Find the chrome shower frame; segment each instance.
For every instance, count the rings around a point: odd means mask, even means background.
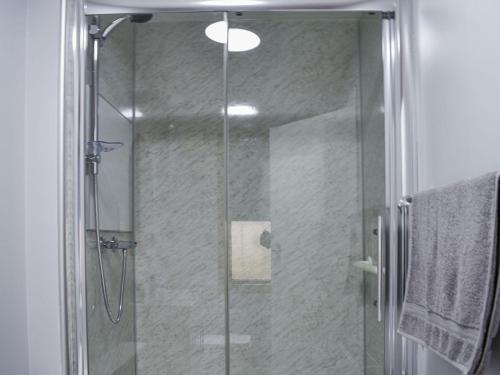
[[[75,366],[70,366],[70,375],[88,375],[87,350],[87,333],[85,247],[84,195],[85,163],[86,147],[84,133],[86,118],[86,98],[85,89],[88,45],[86,16],[94,14],[116,14],[170,12],[221,12],[244,11],[267,12],[278,11],[311,12],[336,11],[340,12],[365,11],[384,12],[383,29],[384,86],[386,114],[385,130],[386,136],[386,227],[385,231],[387,262],[385,325],[385,375],[413,374],[412,348],[404,349],[401,340],[396,331],[401,303],[401,257],[399,251],[399,229],[398,202],[401,196],[412,193],[416,180],[413,164],[415,148],[413,143],[414,123],[410,110],[414,100],[406,89],[403,74],[400,32],[400,12],[394,0],[278,0],[244,1],[149,0],[147,8],[141,7],[141,0],[72,0],[74,7],[66,25],[66,37],[73,42],[71,48],[65,51],[65,57],[71,61],[73,86],[70,92],[65,92],[66,103],[70,103],[76,112],[76,121],[63,124],[66,128],[70,127],[73,132],[73,159],[69,159],[71,173],[66,184],[66,195],[74,200],[74,211],[71,215],[65,214],[65,224],[74,231],[74,242],[64,250],[74,256],[73,264],[67,264],[66,273],[74,282],[75,306],[67,306],[67,321],[69,350],[74,352]],[[61,152],[63,162],[66,156]],[[403,369],[403,362],[409,364]]]

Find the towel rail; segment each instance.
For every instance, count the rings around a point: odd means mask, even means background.
[[[401,243],[400,249],[401,263],[401,278],[402,278],[400,287],[401,297],[403,299],[405,294],[405,290],[406,286],[405,283],[407,272],[407,257],[409,249],[408,248],[408,222],[409,208],[412,202],[412,198],[408,196],[404,196],[399,202],[398,206],[400,210],[401,228],[401,235],[400,239]]]
[[[398,206],[400,213],[400,227],[401,231],[400,244],[400,272],[401,276],[399,289],[401,302],[402,303],[404,299],[406,290],[407,262],[408,254],[408,224],[409,208],[412,202],[412,198],[409,196],[405,196],[399,201]],[[406,375],[408,366],[408,342],[406,338],[402,336],[401,357],[401,374]]]

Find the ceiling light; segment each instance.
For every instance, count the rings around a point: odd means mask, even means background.
[[[143,113],[139,110],[136,109],[134,114],[134,110],[130,108],[126,108],[122,110],[121,111],[122,115],[127,118],[130,119],[134,118],[135,115],[135,118],[139,118],[143,117]]]
[[[231,52],[239,52],[251,50],[259,46],[260,44],[260,39],[258,35],[248,30],[236,28],[229,28],[229,39],[228,50]]]
[[[258,35],[248,30],[237,28],[230,28],[228,33],[227,24],[225,21],[220,21],[209,25],[205,30],[205,33],[208,38],[216,42],[224,44],[226,43],[229,35],[228,51],[233,52],[238,52],[247,51],[255,48],[260,45],[260,39]]]
[[[205,33],[208,38],[216,42],[220,43],[225,44],[227,40],[227,23],[224,21],[221,21],[210,24],[205,30]]]
[[[249,105],[229,105],[227,109],[227,114],[230,116],[252,116],[258,114],[258,111],[256,107]]]

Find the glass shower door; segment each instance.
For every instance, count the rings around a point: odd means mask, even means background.
[[[385,160],[386,145],[385,138],[383,75],[381,19],[365,16],[360,19],[359,31],[360,49],[360,118],[361,122],[360,131],[362,154],[362,180],[364,241],[364,260],[370,260],[376,267],[379,263],[379,236],[383,235],[378,232],[379,217],[384,218],[386,185]],[[378,275],[369,272],[364,274],[364,295],[365,317],[364,321],[365,347],[365,375],[384,375],[385,325],[383,316],[382,321],[378,321],[379,309],[379,295]],[[385,313],[384,309],[380,309],[381,314]],[[387,263],[388,256],[382,262]]]
[[[377,335],[376,341],[384,343],[384,326],[371,315],[372,295],[367,294],[376,278],[353,265],[371,255],[375,269],[378,260],[371,252],[373,232],[368,230],[374,211],[371,206],[383,207],[376,215],[383,215],[384,197],[369,194],[365,179],[373,173],[384,188],[384,148],[375,150],[379,145],[372,144],[371,132],[384,135],[383,122],[368,128],[364,121],[371,111],[361,99],[383,93],[377,81],[363,88],[362,84],[378,73],[377,69],[363,69],[369,54],[364,50],[362,25],[366,18],[380,26],[380,15],[315,13],[237,13],[228,15],[230,28],[250,31],[260,39],[260,44],[244,51],[233,48],[230,30],[227,63],[227,158],[230,285],[229,289],[230,373],[234,375],[335,374],[357,375],[383,373],[383,356],[379,367],[368,356],[366,349],[373,344],[369,335]],[[380,44],[376,52],[381,56]]]
[[[93,188],[94,177],[88,172],[86,178],[86,225],[86,280],[88,371],[89,375],[104,374],[117,374],[130,375],[135,373],[136,350],[135,343],[135,250],[130,248],[126,257],[126,268],[123,263],[123,252],[120,248],[112,249],[104,247],[105,240],[109,244],[114,240],[122,242],[134,240],[133,159],[133,135],[134,75],[133,69],[134,53],[134,26],[130,23],[125,23],[113,33],[99,49],[99,76],[97,81],[99,142],[91,142],[91,122],[92,114],[89,110],[86,133],[87,157],[95,153],[99,154],[97,190],[99,214],[97,216],[94,204],[95,192]],[[123,308],[119,323],[113,324],[110,320],[104,301],[104,293],[101,282],[101,265],[105,282],[110,314],[115,319],[118,315],[118,307],[120,303],[120,291],[123,283]],[[109,25],[116,17],[108,15],[88,19],[90,24]],[[102,263],[100,262],[97,244],[98,236],[101,240]],[[92,92],[92,81],[89,77],[87,91]],[[118,146],[100,150],[97,145]],[[93,39],[89,38],[90,46]]]
[[[384,371],[384,323],[378,321],[378,218],[385,213],[385,159],[380,14],[344,13],[158,13],[146,23],[123,22],[101,46],[100,141],[120,141],[124,147],[102,156],[100,167],[101,232],[105,238],[137,242],[137,247],[130,250],[122,322],[113,325],[107,317],[100,284],[90,184],[87,188],[87,319],[89,375],[333,375],[382,375]],[[120,251],[104,252],[104,270],[108,278],[112,307],[116,306],[122,268]],[[112,15],[100,19],[105,26],[116,19]]]
[[[224,202],[224,46],[208,39],[205,34],[206,26],[223,20],[223,13],[156,13],[151,22],[137,26],[136,35],[135,77],[136,111],[143,113],[135,122],[135,203],[136,235],[139,253],[136,259],[136,307],[137,375],[221,375],[225,373],[225,283],[226,277],[224,223],[225,219]]]
[[[369,80],[377,71],[378,66],[366,66],[381,56],[380,46],[367,39],[365,23],[380,25],[380,15],[356,14],[245,13],[229,15],[230,28],[249,30],[261,39],[256,49],[232,53],[230,32],[227,79],[228,91],[228,171],[230,286],[229,295],[230,349],[230,370],[232,375],[325,374],[382,374],[384,330],[373,311],[378,303],[371,293],[378,277],[353,266],[356,262],[370,258],[377,267],[377,251],[370,253],[378,242],[372,227],[372,219],[384,213],[384,132],[383,114],[373,121],[371,103],[362,100],[382,97],[382,84]],[[370,32],[380,34],[381,28],[373,27]]]

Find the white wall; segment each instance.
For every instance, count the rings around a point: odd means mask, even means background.
[[[58,375],[63,373],[62,364],[62,340],[61,323],[63,319],[61,311],[60,285],[59,281],[61,268],[59,252],[58,191],[58,169],[59,135],[58,112],[61,30],[61,0],[28,0],[27,27],[25,114],[25,211],[27,310],[30,375]]]
[[[2,10],[5,14],[3,27],[6,31],[0,34],[0,43],[3,53],[0,62],[0,103],[3,163],[0,190],[0,302],[0,373],[11,375],[55,375],[62,374],[62,346],[59,274],[57,182],[58,178],[57,156],[58,152],[58,104],[60,37],[60,0],[2,0]]]
[[[26,0],[3,0],[1,9],[4,15],[3,28],[9,31],[0,33],[0,46],[2,46],[2,57],[0,61],[0,108],[1,118],[0,127],[2,136],[2,176],[0,186],[0,290],[0,374],[19,375],[28,374],[28,339],[26,325],[26,299],[24,229],[24,196],[23,192],[24,180],[23,166],[24,162],[24,82],[25,46]]]
[[[413,8],[413,33],[410,38],[416,65],[414,86],[417,90],[417,124],[419,189],[450,183],[464,178],[476,176],[489,171],[500,170],[500,52],[498,18],[500,11],[500,1],[494,0],[470,1],[466,0],[400,0]],[[454,375],[459,373],[431,354],[419,352],[420,375]],[[499,374],[500,348],[495,351],[493,362],[488,370],[487,375]]]

